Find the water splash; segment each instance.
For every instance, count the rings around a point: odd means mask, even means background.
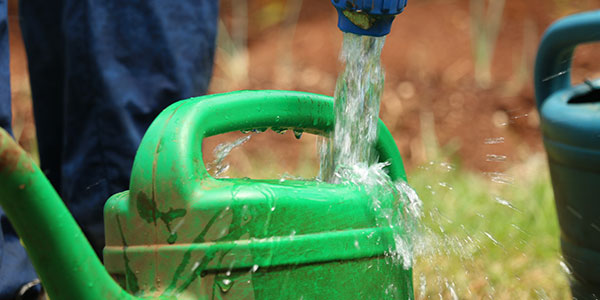
[[[348,167],[338,167],[334,174],[336,181],[342,184],[354,184],[362,187],[370,198],[372,208],[375,213],[377,227],[390,228],[393,234],[394,244],[390,246],[386,254],[394,263],[401,264],[406,269],[411,268],[414,262],[414,247],[413,238],[417,233],[419,220],[422,216],[422,203],[417,194],[406,182],[402,181],[393,182],[385,170],[389,163],[375,163],[370,165],[361,163]]]
[[[232,142],[223,143],[216,146],[213,152],[215,158],[212,163],[207,166],[207,170],[212,173],[213,177],[221,177],[230,167],[229,163],[225,162],[225,158],[229,155],[232,150],[242,145],[252,138],[252,134],[239,138]]]

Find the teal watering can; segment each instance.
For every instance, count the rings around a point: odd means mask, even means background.
[[[535,68],[535,89],[538,109],[540,114],[544,145],[547,152],[557,211],[561,232],[561,246],[564,258],[572,272],[571,287],[573,297],[577,299],[600,299],[600,80],[586,80],[585,84],[571,86],[570,67],[575,47],[581,44],[600,41],[600,11],[593,11],[569,16],[554,23],[546,32],[539,47]]]

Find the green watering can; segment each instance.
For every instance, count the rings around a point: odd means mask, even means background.
[[[535,74],[535,83],[537,103],[541,118],[541,127],[548,158],[558,217],[561,230],[561,247],[565,261],[572,271],[571,286],[573,297],[577,299],[600,299],[600,80],[592,81],[576,86],[571,86],[570,69],[574,49],[578,44],[600,41],[600,10],[570,16],[554,23],[546,32],[541,42],[536,61]]]
[[[296,129],[323,135],[333,128],[333,102],[330,97],[300,92],[270,91],[243,91],[182,100],[165,109],[152,124],[143,139],[134,162],[129,190],[112,196],[105,205],[106,246],[103,266],[65,206],[42,172],[5,132],[0,130],[0,203],[20,236],[51,299],[127,299],[135,297],[165,299],[408,299],[413,297],[412,272],[385,255],[395,245],[390,227],[379,226],[370,198],[363,187],[352,184],[337,185],[313,181],[292,181],[237,179],[215,179],[208,174],[202,159],[202,138],[232,131],[257,128]],[[377,148],[381,161],[391,162],[387,169],[391,179],[405,179],[403,163],[390,133],[380,121]],[[393,196],[381,194],[378,200],[383,208],[399,207]]]

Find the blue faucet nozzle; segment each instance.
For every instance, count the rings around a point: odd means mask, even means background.
[[[340,30],[360,35],[379,36],[387,35],[390,31],[392,22],[395,16],[403,11],[408,0],[331,0],[332,3],[338,12],[338,26]]]

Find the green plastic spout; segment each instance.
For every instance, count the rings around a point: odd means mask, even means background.
[[[28,254],[45,288],[50,299],[129,299],[134,298],[127,293],[111,278],[98,258],[76,222],[50,183],[28,154],[15,142],[5,130],[0,129],[0,204],[25,245]]]

